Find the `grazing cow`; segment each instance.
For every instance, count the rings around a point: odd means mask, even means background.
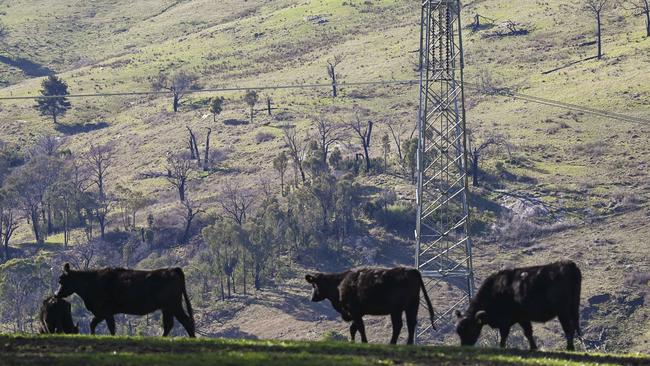
[[[69,334],[78,334],[79,330],[78,326],[74,324],[71,314],[71,307],[70,303],[62,299],[51,296],[44,300],[39,314],[40,332],[42,334],[62,333]]]
[[[344,321],[353,321],[350,327],[351,341],[355,341],[356,332],[359,331],[363,343],[367,343],[364,324],[362,319],[363,315],[391,315],[393,331],[390,343],[395,344],[403,326],[402,313],[406,313],[408,333],[407,344],[413,344],[419,306],[421,288],[427,303],[432,325],[434,321],[433,308],[420,274],[416,269],[399,267],[391,269],[377,269],[365,268],[330,274],[321,273],[305,275],[306,281],[313,286],[312,301],[317,302],[328,299],[336,311],[340,313]]]
[[[579,312],[581,285],[581,272],[573,261],[561,261],[546,265],[502,270],[489,276],[483,283],[470,303],[468,310],[464,315],[457,311],[458,320],[456,327],[462,345],[475,345],[484,324],[500,330],[500,347],[505,348],[510,328],[517,323],[521,326],[532,350],[537,349],[533,334],[531,322],[546,322],[558,316],[566,337],[568,350],[574,350],[573,340],[576,333],[580,337]]]
[[[91,334],[95,334],[95,329],[98,323],[105,320],[111,334],[115,335],[115,325],[114,314],[124,314],[143,315],[151,313],[157,310],[162,310],[164,331],[163,336],[167,336],[173,327],[174,323],[174,316],[182,324],[190,337],[195,337],[195,327],[192,309],[186,290],[184,273],[181,268],[160,269],[149,271],[131,270],[120,268],[107,268],[99,270],[81,271],[73,271],[67,262],[59,279],[60,286],[55,296],[60,299],[76,293],[82,298],[86,307],[94,316],[90,325]],[[188,314],[182,309],[183,296]]]

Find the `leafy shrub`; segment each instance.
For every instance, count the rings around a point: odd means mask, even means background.
[[[348,340],[346,336],[341,333],[337,331],[328,331],[328,332],[324,334],[321,340],[324,341],[333,342],[331,341],[338,342],[343,342]]]

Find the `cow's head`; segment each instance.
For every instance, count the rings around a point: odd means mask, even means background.
[[[456,327],[456,331],[459,336],[461,341],[461,345],[466,346],[473,346],[477,341],[480,335],[483,325],[485,325],[487,320],[487,313],[484,311],[479,311],[473,316],[467,314],[464,316],[457,309],[456,314],[457,319]]]
[[[67,297],[71,295],[78,290],[79,285],[78,280],[74,274],[74,271],[70,270],[70,266],[67,262],[63,267],[63,271],[59,278],[59,288],[55,294],[55,298],[62,298]]]
[[[327,277],[329,276],[319,273],[315,274],[307,274],[305,277],[306,281],[311,284],[313,288],[311,300],[313,302],[318,302],[327,299],[338,298],[338,283],[334,283]]]

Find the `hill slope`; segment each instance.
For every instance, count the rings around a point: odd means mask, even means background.
[[[125,2],[118,0],[102,2],[101,6],[73,0],[35,2],[14,0],[4,2],[2,18],[9,28],[7,54],[0,69],[7,86],[0,90],[0,96],[37,95],[41,78],[33,76],[53,71],[69,82],[71,93],[111,92],[151,90],[151,81],[161,71],[170,73],[180,70],[197,73],[204,87],[326,83],[325,61],[339,54],[345,59],[339,68],[341,82],[415,78],[419,3],[405,0],[345,1],[340,0],[214,1],[206,0]],[[482,165],[487,183],[474,191],[474,213],[482,227],[476,241],[476,269],[479,280],[502,266],[539,263],[567,257],[578,262],[585,272],[583,313],[588,338],[597,339],[606,331],[605,340],[597,345],[618,350],[646,350],[649,340],[648,283],[635,284],[633,276],[650,272],[648,237],[650,125],[632,124],[468,90],[468,122],[477,143],[494,132],[505,136],[513,147],[514,160],[496,150],[487,155]],[[170,113],[171,101],[167,96],[131,96],[77,99],[60,127],[35,113],[32,101],[4,101],[0,102],[1,139],[26,146],[47,133],[65,138],[65,146],[75,152],[87,151],[89,142],[114,144],[117,162],[109,179],[109,189],[120,182],[157,199],[138,220],[155,211],[157,216],[172,216],[177,207],[165,179],[148,174],[163,171],[166,154],[185,149],[187,125],[203,136],[207,127],[213,128],[215,148],[224,150],[226,158],[215,173],[198,175],[190,184],[190,193],[212,213],[220,211],[214,200],[226,182],[248,187],[260,186],[260,176],[275,177],[270,161],[284,146],[280,129],[287,115],[303,134],[313,133],[312,120],[323,114],[334,120],[350,120],[355,107],[367,108],[374,121],[392,120],[410,130],[416,115],[417,86],[395,86],[344,88],[341,98],[331,99],[327,89],[263,91],[284,114],[271,117],[258,113],[255,124],[242,124],[248,114],[240,92],[226,93],[226,108],[219,121],[235,121],[235,125],[213,123],[202,103],[213,94],[194,94],[186,99],[179,113]],[[644,37],[641,18],[633,18],[621,7],[605,15],[605,59],[593,60],[592,19],[581,10],[579,1],[484,0],[466,3],[464,21],[468,25],[474,12],[495,20],[479,31],[465,30],[466,80],[478,84],[648,118],[650,107],[650,39]],[[255,312],[247,305],[259,301],[259,312],[278,311],[289,320],[295,316],[283,300],[242,300],[251,317],[235,317],[223,326],[216,322],[214,305],[207,303],[202,309],[208,326],[221,330],[244,328]],[[393,189],[407,203],[414,192],[409,182],[390,173],[357,179],[370,186]],[[320,314],[312,310],[304,323],[283,328],[276,323],[260,333],[265,337],[317,338],[308,324]],[[407,236],[393,242],[384,238],[385,251],[375,260],[382,264],[411,263]],[[541,219],[549,225],[528,226],[506,218],[520,206],[528,206],[542,207]],[[550,338],[547,348],[562,343],[554,323],[543,327],[541,337]],[[520,35],[508,34],[502,23],[510,19],[527,31]],[[33,240],[26,224],[22,226],[15,241],[28,243]],[[271,141],[256,143],[259,132],[275,136]],[[352,157],[357,149],[342,143],[344,154]],[[377,137],[386,132],[386,124],[377,122]],[[513,235],[499,234],[498,227],[507,227]],[[381,156],[378,142],[371,150],[374,156]],[[288,297],[301,300],[303,288]],[[345,327],[331,320],[328,327]]]

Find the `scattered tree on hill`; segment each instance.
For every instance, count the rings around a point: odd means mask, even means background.
[[[244,223],[254,201],[255,195],[250,190],[244,189],[234,184],[230,181],[227,181],[219,196],[219,203],[223,210],[224,214],[232,219],[236,224],[241,225]]]
[[[335,55],[332,59],[327,61],[327,72],[332,84],[332,95],[335,99],[338,95],[337,84],[337,80],[338,76],[336,70],[339,64],[343,63],[343,57],[339,55]]]
[[[245,93],[244,99],[245,103],[249,106],[250,110],[250,121],[251,125],[253,123],[254,113],[254,108],[257,103],[259,100],[259,96],[255,90],[250,90]]]
[[[230,298],[235,291],[234,284],[235,286],[234,276],[239,260],[242,237],[241,226],[231,221],[217,221],[214,225],[204,228],[202,234],[210,249],[210,253],[212,257],[211,263],[215,266],[219,274],[221,293],[221,299]],[[224,286],[224,276],[227,284],[227,297]]]
[[[285,152],[283,151],[275,157],[273,161],[273,165],[274,169],[278,172],[280,178],[281,188],[281,193],[283,197],[285,195],[284,184],[284,179],[286,171],[288,167],[288,158]]]
[[[97,193],[95,197],[94,213],[99,225],[101,239],[105,238],[106,221],[111,205],[113,198],[106,194],[106,178],[114,163],[114,154],[113,147],[107,144],[103,145],[97,145],[91,144],[90,148],[85,157],[87,162],[88,169],[90,173],[90,180],[97,188]]]
[[[197,87],[197,83],[198,77],[194,74],[193,74],[182,71],[170,76],[170,75],[161,72],[152,84],[153,88],[158,91],[166,90],[170,92],[173,100],[173,111],[177,113],[181,102],[187,92]]]
[[[272,116],[272,98],[269,96],[267,96],[266,99],[267,108],[267,112],[269,116]]]
[[[292,161],[294,170],[294,183],[297,188],[298,182],[298,173],[299,173],[303,183],[305,183],[306,179],[303,167],[303,163],[305,152],[305,143],[299,140],[297,134],[295,127],[284,126],[283,130],[285,142],[289,150],[289,155]]]
[[[405,165],[409,173],[411,183],[415,183],[416,181],[417,159],[418,139],[413,138],[405,141],[402,149],[404,152]]]
[[[190,232],[192,223],[196,216],[206,211],[201,208],[200,204],[189,199],[187,199],[181,203],[183,207],[183,217],[185,221],[185,225],[183,233],[179,243],[186,244],[190,237]]]
[[[586,10],[591,13],[596,18],[597,28],[597,58],[600,59],[602,58],[602,16],[603,12],[607,7],[609,3],[609,0],[585,0],[584,5]]]
[[[318,135],[318,147],[321,152],[320,156],[321,156],[323,164],[327,164],[327,160],[329,152],[331,146],[340,141],[343,137],[341,126],[323,117],[317,117],[314,123],[317,129]]]
[[[125,230],[137,229],[136,215],[137,213],[152,203],[141,191],[135,191],[121,185],[117,185],[116,190],[116,200],[119,208],[123,226]]]
[[[210,143],[210,136],[212,131],[211,128],[207,128],[206,140],[204,154],[203,167],[203,171],[208,171],[210,168],[210,159],[209,155]]]
[[[65,96],[69,94],[67,84],[57,76],[51,75],[41,82],[42,88],[40,92],[42,96],[38,98],[35,107],[43,116],[48,116],[52,118],[53,123],[57,124],[57,118],[64,115],[71,108],[71,104]]]
[[[627,0],[622,4],[627,10],[631,10],[635,16],[644,16],[645,20],[646,30],[646,37],[650,37],[650,0]]]
[[[363,122],[361,117],[358,112],[357,112],[353,121],[348,124],[349,128],[359,137],[359,141],[363,149],[364,153],[365,165],[365,170],[367,174],[371,168],[371,163],[369,154],[369,150],[371,142],[371,138],[373,126],[373,122],[368,120],[367,124]]]
[[[213,122],[216,122],[217,116],[220,115],[223,110],[223,105],[225,100],[224,97],[215,97],[210,100],[210,112],[212,113],[213,117]]]
[[[481,156],[484,151],[492,146],[500,146],[505,147],[507,151],[509,156],[511,156],[511,147],[507,140],[503,135],[494,134],[489,136],[477,146],[472,146],[472,138],[469,139],[470,143],[470,148],[469,146],[470,154],[469,160],[471,167],[471,174],[473,178],[472,185],[478,188],[479,184],[479,180],[480,168],[479,162]]]
[[[18,226],[18,213],[16,207],[17,202],[16,201],[15,192],[4,189],[0,189],[0,242],[4,249],[4,260],[7,261],[10,259],[9,246],[10,240]]]
[[[170,155],[167,159],[166,169],[167,171],[166,178],[170,184],[176,188],[178,192],[180,201],[183,202],[186,198],[186,185],[189,178],[189,174],[191,173],[192,165],[191,160],[182,155]]]
[[[263,278],[269,277],[263,275],[274,260],[274,255],[272,255],[282,244],[284,237],[283,223],[284,215],[277,200],[271,197],[264,199],[254,218],[245,226],[246,238],[243,243],[252,260],[254,284],[255,290],[261,290]]]
[[[188,129],[189,134],[188,147],[190,151],[190,159],[197,159],[198,164],[200,167],[201,163],[201,162],[199,150],[196,136],[192,130],[189,126],[186,126],[187,131]]]
[[[384,169],[385,173],[387,171],[388,163],[388,155],[390,152],[390,138],[388,134],[384,134],[381,139],[382,143],[383,158],[384,164]]]

